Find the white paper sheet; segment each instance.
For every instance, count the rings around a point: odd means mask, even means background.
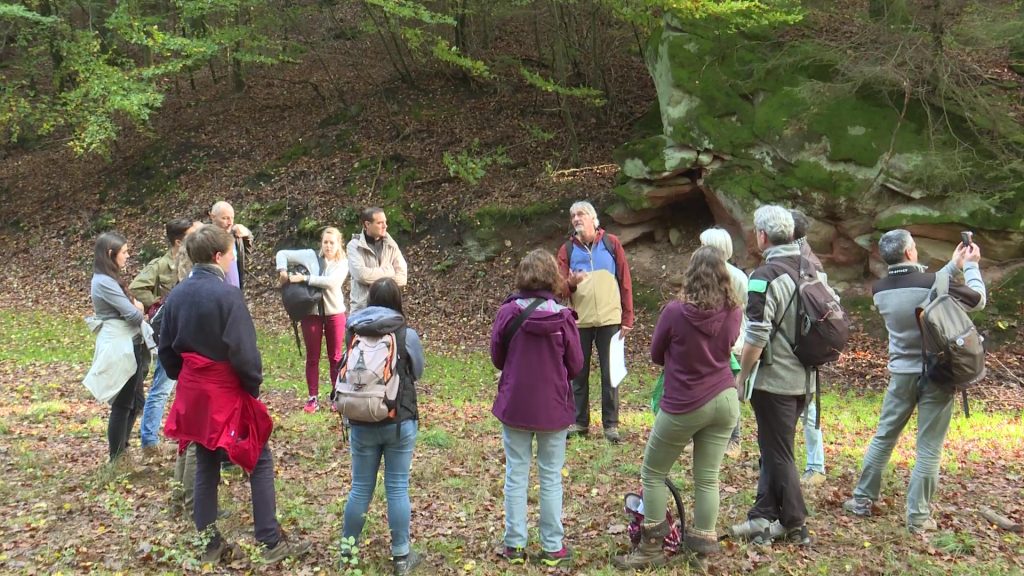
[[[609,359],[611,384],[613,388],[617,388],[627,374],[625,359],[625,352],[624,339],[620,330],[615,333],[611,339]]]

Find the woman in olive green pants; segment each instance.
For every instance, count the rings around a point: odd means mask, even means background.
[[[664,565],[667,559],[662,550],[662,541],[670,530],[665,518],[667,490],[664,482],[672,466],[692,438],[694,443],[693,468],[695,495],[693,527],[686,532],[684,542],[689,551],[701,557],[718,552],[716,528],[719,502],[719,468],[739,412],[739,402],[730,365],[730,350],[739,333],[741,311],[722,257],[713,247],[702,247],[693,254],[678,298],[665,306],[656,326],[651,347],[652,361],[664,367],[664,394],[659,405],[660,409],[646,447],[641,474],[645,517],[640,544],[631,554],[614,558],[613,563],[622,569],[644,569]]]

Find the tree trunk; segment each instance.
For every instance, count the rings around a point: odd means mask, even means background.
[[[245,91],[245,80],[243,70],[243,64],[237,55],[242,49],[241,40],[232,43],[231,68],[232,85],[234,92],[239,93]],[[241,27],[243,18],[240,7],[235,14],[235,24]]]
[[[52,76],[55,89],[58,94],[64,93],[71,88],[68,84],[67,74],[63,68],[64,57],[56,37],[56,32],[48,35],[47,47],[52,67]],[[57,16],[57,8],[51,0],[40,3],[40,14],[44,16]]]
[[[553,0],[551,4],[554,18],[556,24],[554,38],[552,66],[556,83],[562,86],[566,86],[569,79],[571,62],[568,43],[567,30],[560,24],[564,22],[562,10],[558,0]],[[560,112],[567,135],[571,162],[574,167],[578,167],[580,162],[578,137],[569,98],[560,94],[557,97]]]

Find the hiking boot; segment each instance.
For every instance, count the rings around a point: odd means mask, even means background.
[[[551,552],[543,551],[537,558],[540,563],[548,567],[567,567],[572,565],[573,555],[571,549],[563,544],[562,549],[557,552]]]
[[[395,576],[404,576],[411,573],[419,566],[422,561],[422,557],[419,553],[412,549],[411,548],[407,555],[393,558],[393,567]]]
[[[670,528],[667,521],[662,521],[660,524],[641,527],[641,540],[634,550],[626,555],[613,557],[612,562],[617,568],[625,570],[630,569],[639,570],[660,567],[666,565],[668,561],[663,549],[665,537],[669,534]]]
[[[317,397],[310,397],[307,401],[304,407],[304,411],[307,413],[314,413],[318,410],[319,406]]]
[[[612,427],[604,428],[604,436],[607,441],[613,444],[617,444],[621,442],[622,439],[617,427]]]
[[[817,486],[825,483],[827,479],[826,475],[815,470],[808,469],[801,475],[800,482],[802,486],[807,487]]]
[[[933,532],[938,530],[937,522],[933,518],[929,518],[919,524],[908,524],[908,529],[911,534],[923,534],[929,532]]]
[[[733,459],[739,458],[741,455],[741,445],[739,439],[730,439],[727,446],[725,453],[726,456]]]
[[[764,518],[753,518],[730,527],[729,534],[733,539],[752,541],[759,540],[762,542],[771,542],[771,537],[770,530],[771,522]]]
[[[843,509],[850,514],[863,517],[868,517],[872,515],[872,507],[873,503],[871,499],[865,498],[854,497],[843,503]]]
[[[785,534],[778,538],[776,540],[798,545],[799,546],[809,546],[812,542],[806,524],[802,526],[785,530]]]
[[[159,462],[162,458],[162,456],[159,444],[154,444],[152,445],[142,446],[141,450],[143,463],[148,464]]]
[[[567,429],[567,438],[580,437],[584,438],[588,435],[589,431],[588,427],[583,426],[576,424],[574,424]]]
[[[230,544],[222,538],[218,536],[215,541],[208,544],[205,552],[200,556],[200,564],[210,564],[215,565],[223,561],[229,562],[236,557],[240,557],[241,552],[237,544]]]
[[[504,546],[498,553],[499,556],[504,559],[510,564],[515,565],[525,564],[527,559],[527,555],[523,547],[514,547]]]
[[[699,556],[706,556],[716,554],[720,551],[717,535],[714,531],[706,531],[688,528],[684,540],[685,547]]]
[[[285,536],[282,531],[281,537],[277,544],[271,548],[264,547],[262,554],[263,559],[266,564],[275,564],[289,557],[298,558],[308,553],[311,548],[311,543],[304,540],[291,540]]]

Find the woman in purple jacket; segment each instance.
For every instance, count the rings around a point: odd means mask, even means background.
[[[718,551],[716,528],[719,503],[719,473],[720,465],[739,412],[739,399],[730,367],[730,350],[739,335],[741,312],[727,269],[719,251],[710,247],[701,247],[692,255],[678,299],[667,304],[658,320],[652,340],[651,351],[653,362],[664,367],[664,394],[646,448],[641,472],[645,518],[640,544],[632,553],[612,559],[615,565],[625,569],[645,569],[664,565],[667,559],[662,550],[663,540],[670,530],[665,518],[667,495],[665,478],[689,441],[693,438],[694,519],[684,538],[685,546],[699,558]]]
[[[563,544],[561,470],[564,465],[567,429],[575,420],[575,411],[571,380],[583,367],[582,351],[574,312],[556,303],[554,294],[559,293],[561,279],[555,258],[548,251],[537,249],[527,254],[519,265],[516,278],[517,292],[508,298],[499,309],[493,326],[490,348],[493,365],[502,371],[492,412],[503,425],[503,441],[506,459],[504,548],[501,554],[511,565],[526,563],[527,527],[526,517],[527,495],[533,440],[537,442],[537,463],[540,487],[540,513],[539,528],[542,550],[539,561],[546,566],[568,566],[572,559],[571,550]]]

